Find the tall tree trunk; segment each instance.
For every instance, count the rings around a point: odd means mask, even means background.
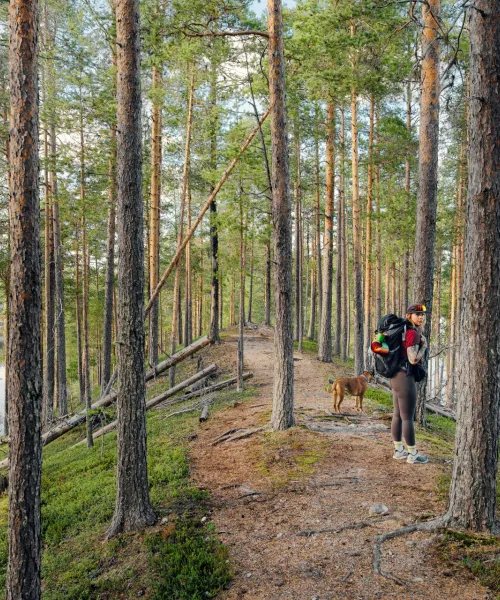
[[[461,344],[458,366],[457,428],[455,446],[455,460],[451,485],[449,514],[453,525],[475,530],[494,531],[497,527],[497,488],[500,412],[500,321],[498,317],[500,293],[500,279],[498,272],[500,261],[500,164],[497,141],[500,137],[500,68],[498,62],[498,48],[500,44],[499,0],[482,0],[470,14],[470,74],[469,165],[463,298],[464,303],[460,319],[460,334],[465,343]]]
[[[116,125],[112,124],[110,131],[110,154],[108,162],[108,174],[109,178],[108,197],[109,206],[108,213],[107,236],[106,269],[105,280],[104,314],[102,352],[101,390],[105,391],[111,377],[112,347],[113,304],[114,282],[115,242],[116,220]]]
[[[361,373],[364,368],[363,335],[363,303],[361,250],[361,235],[359,187],[358,144],[357,105],[357,91],[354,87],[351,92],[351,133],[352,155],[352,196],[353,218],[353,264],[354,286],[354,368],[355,374]],[[354,21],[351,21],[351,37],[354,37],[355,29]],[[355,68],[355,62],[353,58],[353,68]]]
[[[80,300],[80,268],[79,245],[79,217],[75,221],[75,305],[76,312],[75,316],[76,326],[77,348],[78,375],[79,393],[79,400],[80,404],[85,404],[85,386],[83,372],[82,339],[81,305]]]
[[[378,164],[375,168],[375,182],[376,184],[375,199],[376,204],[375,209],[377,218],[376,221],[376,264],[375,287],[375,299],[376,321],[377,327],[382,315],[382,251],[381,236],[380,217],[381,213],[380,208],[380,191],[379,187],[380,177],[380,168]]]
[[[422,6],[422,14],[424,25],[422,38],[421,103],[420,112],[419,179],[417,210],[415,267],[414,272],[414,300],[428,306],[427,319],[424,334],[429,340],[432,315],[434,266],[434,252],[436,229],[438,152],[439,134],[439,95],[440,91],[439,72],[439,45],[438,41],[439,27],[440,0],[431,0]],[[417,398],[416,419],[419,424],[425,425],[425,409],[426,381],[418,385]]]
[[[296,195],[295,219],[296,223],[296,242],[295,255],[296,259],[295,282],[296,312],[295,335],[299,347],[299,352],[303,352],[303,260],[302,219],[302,205],[301,172],[300,140],[298,128],[298,124],[295,125],[295,152],[297,164],[296,187],[295,189]]]
[[[86,220],[86,200],[85,177],[85,151],[83,121],[83,105],[81,105],[80,120],[80,196],[82,211],[82,259],[83,263],[82,292],[82,323],[83,342],[82,365],[83,385],[85,404],[87,411],[86,425],[87,439],[87,447],[93,446],[92,428],[90,411],[92,402],[91,401],[90,361],[89,348],[89,324],[88,320],[89,298],[89,252],[87,243]]]
[[[161,196],[162,135],[162,110],[163,106],[162,95],[162,73],[163,65],[161,61],[159,65],[154,65],[152,69],[152,91],[153,95],[152,112],[151,147],[151,177],[150,200],[149,227],[149,290],[155,290],[159,280],[159,251]],[[158,361],[158,326],[159,318],[158,299],[154,300],[149,313],[149,365],[154,366]]]
[[[333,225],[334,203],[335,159],[335,105],[330,97],[327,106],[326,139],[326,185],[324,242],[322,287],[323,291],[318,351],[318,359],[324,362],[332,362],[332,336],[331,332],[332,316],[333,282]]]
[[[245,291],[246,283],[245,279],[246,263],[246,229],[243,217],[243,193],[240,185],[239,200],[240,224],[240,288],[239,301],[238,338],[237,371],[238,382],[237,387],[238,391],[242,391],[244,386],[243,375],[244,349],[245,304]]]
[[[48,132],[44,131],[44,139],[45,157],[47,166],[45,170],[45,250],[44,254],[45,288],[45,333],[44,356],[43,397],[44,419],[46,423],[50,423],[53,419],[55,380],[55,319],[54,302],[55,280],[53,242],[52,194],[48,168],[49,154]]]
[[[5,436],[9,435],[9,421],[8,417],[9,405],[8,389],[9,371],[9,360],[8,362],[10,333],[9,323],[10,307],[10,260],[11,256],[10,247],[10,234],[7,243],[7,258],[8,264],[5,273],[5,290],[4,335],[4,374],[5,378],[4,395],[4,413],[3,432]],[[9,135],[5,137],[5,156],[6,164],[9,165],[10,147]],[[9,121],[8,108],[5,104],[3,112],[3,117],[6,128],[8,127]],[[7,167],[7,183],[8,191],[10,188],[10,169]],[[9,216],[9,232],[10,230],[10,214]]]
[[[252,323],[252,316],[253,294],[254,270],[254,238],[252,233],[251,243],[250,250],[250,277],[249,288],[248,311],[248,323]]]
[[[272,193],[273,201],[274,258],[275,266],[275,349],[273,403],[271,423],[274,430],[285,430],[294,424],[293,404],[294,377],[292,311],[292,277],[291,206],[289,184],[288,144],[286,126],[286,103],[281,0],[268,0],[268,22],[269,44],[268,50],[271,117],[272,169],[273,187]]]
[[[272,273],[271,264],[272,260],[271,251],[271,242],[269,239],[266,243],[266,265],[265,288],[265,325],[270,326],[271,324],[271,285]]]
[[[374,136],[375,114],[375,102],[372,96],[370,102],[369,137],[368,162],[367,185],[366,224],[365,246],[366,250],[365,265],[364,311],[364,336],[363,347],[365,355],[365,364],[369,365],[371,356],[370,351],[370,340],[372,325],[371,313],[372,309],[372,220],[373,198],[373,154]]]
[[[55,114],[50,127],[51,149],[51,188],[53,196],[52,214],[53,220],[54,275],[55,285],[55,314],[56,336],[55,340],[56,354],[56,374],[57,404],[59,411],[59,415],[63,416],[67,414],[67,390],[66,367],[66,337],[65,322],[64,289],[61,254],[61,230],[59,212],[59,203],[57,181],[56,157],[57,149],[55,122]]]
[[[193,340],[192,291],[192,279],[191,272],[192,268],[191,253],[191,242],[189,241],[186,247],[185,258],[185,316],[184,339],[184,346],[190,346]],[[191,225],[191,189],[189,185],[187,195],[187,204],[186,208],[187,228],[190,229]]]
[[[118,303],[117,308],[120,337],[118,357],[118,428],[117,493],[114,517],[108,533],[109,537],[128,530],[142,528],[155,522],[156,516],[150,502],[148,485],[146,439],[144,361],[145,348],[144,329],[144,264],[141,137],[140,47],[139,30],[139,9],[137,0],[116,0],[117,78],[117,161],[118,205]]]
[[[407,248],[404,259],[404,276],[403,299],[403,309],[405,312],[409,304],[409,286],[410,264],[410,248]],[[408,205],[410,205],[411,197],[411,165],[409,155],[406,160],[405,171],[405,191],[407,195],[407,199]],[[412,128],[411,115],[412,117],[411,106],[411,81],[409,78],[407,86],[407,129],[410,135],[411,134]]]
[[[204,263],[203,259],[204,255],[203,244],[203,238],[200,234],[200,271],[198,285],[199,304],[198,307],[198,323],[197,336],[201,337],[203,330],[203,267]]]
[[[319,142],[319,129],[320,113],[318,105],[316,105],[315,126],[315,227],[316,249],[316,267],[318,290],[318,334],[321,326],[323,294],[323,281],[322,258],[321,233],[320,180]]]
[[[188,103],[184,165],[182,194],[179,215],[179,226],[177,238],[177,249],[181,246],[184,234],[184,216],[186,200],[188,191],[190,171],[190,159],[191,137],[193,114],[194,86],[194,68],[193,66],[189,80]],[[171,354],[174,354],[176,349],[179,335],[181,330],[179,314],[180,304],[180,277],[181,273],[180,264],[176,263],[175,272],[171,336]],[[169,379],[170,387],[174,387],[175,383],[175,365],[169,370]]]
[[[9,204],[11,261],[10,280],[10,329],[8,395],[10,403],[9,418],[10,443],[9,454],[8,562],[6,584],[6,600],[39,600],[41,593],[41,465],[42,457],[41,434],[42,386],[41,351],[41,293],[40,236],[38,128],[38,1],[10,0],[9,29],[10,154],[9,158],[10,174]]]
[[[209,337],[216,343],[220,343],[219,328],[219,287],[220,283],[219,276],[219,255],[218,221],[216,200],[215,197],[210,206],[210,239],[211,261],[211,301],[210,316]],[[210,166],[214,176],[217,169],[217,138],[219,123],[217,101],[217,63],[214,58],[211,62],[210,93],[211,116],[210,123]],[[211,186],[211,193],[215,190],[213,183]]]
[[[336,326],[334,348],[334,354],[339,357],[341,354],[343,323],[343,312],[345,311],[343,282],[344,262],[344,245],[345,213],[344,179],[345,157],[345,115],[343,106],[340,111],[341,117],[339,145],[340,143],[340,158],[338,184],[338,208],[337,231],[337,263],[336,286]]]
[[[339,195],[342,203],[341,211],[342,219],[341,227],[342,231],[342,304],[341,308],[342,314],[342,327],[341,350],[342,359],[345,363],[348,355],[349,333],[349,308],[348,299],[350,295],[348,288],[348,247],[347,224],[344,179],[345,151],[345,112],[342,108],[341,115],[341,131],[340,135],[341,151],[342,187],[339,191]]]

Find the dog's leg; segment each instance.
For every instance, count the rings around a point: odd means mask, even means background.
[[[359,412],[363,412],[363,406],[364,394],[361,394],[359,397]]]
[[[339,413],[341,412],[341,405],[344,399],[344,390],[340,390],[338,393],[337,408],[336,412]]]

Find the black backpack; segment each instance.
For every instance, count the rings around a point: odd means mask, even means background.
[[[378,325],[376,333],[382,333],[385,337],[385,341],[389,347],[389,353],[385,354],[381,354],[373,353],[375,371],[381,376],[387,378],[391,378],[397,373],[402,361],[402,353],[401,348],[405,336],[408,323],[407,319],[399,317],[394,314],[387,314],[380,319]]]

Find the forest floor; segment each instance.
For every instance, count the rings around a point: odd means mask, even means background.
[[[295,427],[283,432],[268,431],[271,409],[274,353],[272,329],[253,325],[245,329],[245,368],[254,374],[242,392],[230,387],[218,393],[209,421],[199,424],[199,410],[186,412],[192,400],[147,412],[148,475],[151,499],[159,518],[153,527],[104,541],[114,510],[116,491],[116,430],[99,439],[91,449],[77,443],[86,437],[84,424],[44,448],[42,475],[42,527],[43,533],[42,600],[131,600],[140,596],[152,600],[236,600],[431,599],[500,599],[500,539],[445,532],[415,534],[388,542],[382,548],[382,569],[404,581],[402,585],[372,573],[374,536],[443,513],[450,478],[455,423],[443,417],[430,417],[431,430],[417,431],[418,446],[430,456],[430,464],[415,466],[393,460],[389,427],[392,402],[388,391],[371,385],[365,397],[364,414],[354,413],[354,399],[347,397],[341,409],[349,417],[332,417],[328,378],[352,374],[352,362],[318,363],[315,342],[304,341],[305,352],[295,360]],[[223,332],[223,343],[202,349],[204,366],[216,361],[222,380],[235,375],[237,339],[234,328]],[[0,493],[0,599],[6,577],[8,497]],[[258,432],[244,440],[212,442],[230,429],[261,428]],[[197,360],[186,360],[177,367],[177,381],[184,381],[197,370]],[[168,389],[168,377],[161,377],[147,385],[148,400]],[[95,427],[116,417],[115,406],[95,413]],[[384,503],[388,514],[370,517],[371,506]],[[73,393],[75,409],[79,400]]]
[[[404,586],[372,573],[374,536],[442,513],[451,464],[452,444],[445,418],[431,420],[434,432],[418,432],[417,445],[431,458],[427,465],[412,465],[392,459],[392,445],[390,433],[390,396],[385,392],[371,386],[362,416],[354,411],[354,398],[347,396],[340,410],[353,416],[333,419],[331,394],[327,390],[329,377],[352,375],[352,367],[342,363],[325,364],[317,361],[313,352],[295,353],[295,405],[296,427],[284,432],[261,431],[245,439],[212,445],[213,440],[232,428],[256,428],[267,424],[271,415],[274,347],[272,328],[259,327],[245,330],[245,369],[254,372],[254,378],[248,383],[256,390],[252,399],[226,408],[200,427],[191,445],[191,476],[196,486],[209,491],[212,509],[211,517],[222,541],[228,548],[234,577],[229,588],[219,596],[224,600],[313,600],[395,598],[400,599],[476,599],[497,598],[496,593],[483,586],[463,567],[446,559],[447,554],[439,550],[449,538],[444,534],[417,533],[390,541],[382,547],[382,570],[404,580]],[[236,358],[237,337],[234,332],[225,336],[223,344],[207,351],[214,360],[229,363]],[[386,504],[388,515],[370,516],[370,508],[376,504]],[[360,529],[348,529],[361,523]]]

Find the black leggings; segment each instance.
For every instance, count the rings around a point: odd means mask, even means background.
[[[408,446],[415,446],[415,434],[414,421],[416,405],[416,388],[413,376],[407,376],[406,372],[400,372],[390,380],[391,386],[393,393],[394,412],[391,427],[393,441],[402,441],[402,434]]]

